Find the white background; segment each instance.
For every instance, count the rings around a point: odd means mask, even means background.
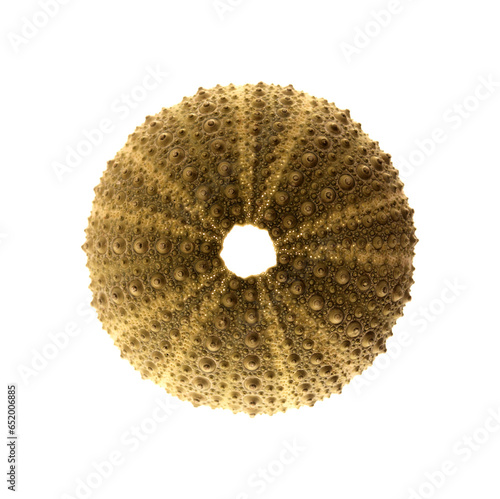
[[[3,2],[0,23],[2,36],[0,230],[3,414],[6,410],[6,383],[18,385],[18,493],[19,498],[121,497],[242,499],[246,497],[435,498],[500,498],[499,464],[500,460],[500,412],[498,227],[500,108],[499,9],[493,0],[346,1],[222,0],[217,9],[213,1],[125,0],[69,0],[44,17],[38,0]],[[309,407],[272,416],[249,417],[182,403],[140,376],[119,354],[90,307],[89,277],[81,247],[94,193],[103,169],[143,118],[194,94],[198,87],[262,81],[295,87],[349,109],[355,121],[392,156],[414,211],[417,234],[413,296],[388,343],[389,351],[338,395]],[[109,126],[85,157],[62,174],[56,168],[102,121]],[[96,473],[94,465],[110,459],[119,456],[112,468]],[[156,71],[157,84],[140,89],[148,72]],[[3,478],[7,468],[6,446],[0,455]],[[158,402],[172,406],[168,418]],[[138,428],[143,442],[132,435]]]

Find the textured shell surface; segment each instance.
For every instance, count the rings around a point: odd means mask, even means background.
[[[262,84],[232,85],[203,89],[178,104],[146,118],[108,165],[97,187],[83,248],[87,254],[94,306],[103,325],[124,357],[145,377],[165,388],[167,392],[190,403],[254,414],[272,414],[319,401],[341,391],[343,386],[373,363],[374,358],[386,349],[385,343],[410,296],[416,240],[412,211],[391,158],[351,119],[349,111],[288,86]],[[233,226],[248,224],[268,231],[276,250],[277,264],[261,274],[243,278],[229,271],[220,257],[223,241]]]

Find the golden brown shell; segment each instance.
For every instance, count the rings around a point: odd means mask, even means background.
[[[416,239],[411,210],[392,161],[350,116],[349,112],[291,87],[262,84],[199,89],[196,95],[145,119],[109,164],[97,188],[85,244],[95,305],[100,320],[126,359],[146,377],[184,401],[239,411],[270,414],[313,403],[341,390],[343,386],[372,363],[376,355],[385,350],[385,342],[410,295]],[[224,238],[235,224],[250,224],[268,230],[276,248],[278,265],[257,276],[242,279],[228,270],[219,256]]]

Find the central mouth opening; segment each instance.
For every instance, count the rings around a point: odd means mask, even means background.
[[[275,248],[267,230],[260,229],[252,225],[237,225],[233,227],[224,240],[221,255],[228,269],[237,275],[243,278],[263,273],[269,268],[275,266],[277,262]]]

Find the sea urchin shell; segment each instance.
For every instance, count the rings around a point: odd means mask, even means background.
[[[84,245],[88,258],[94,306],[104,327],[127,360],[146,377],[185,401],[238,412],[271,414],[315,402],[341,390],[343,386],[372,363],[377,354],[385,350],[385,342],[410,295],[416,239],[412,212],[390,157],[364,133],[347,111],[291,87],[262,84],[201,89],[192,97],[145,120],[108,165],[98,185]],[[250,224],[268,231],[277,252],[277,265],[258,275],[243,279],[228,270],[219,256],[224,238],[235,224]]]

